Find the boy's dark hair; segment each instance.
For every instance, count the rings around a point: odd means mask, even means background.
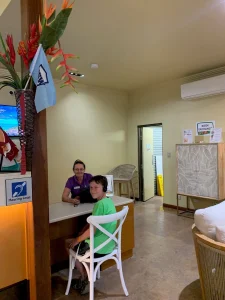
[[[89,183],[94,182],[98,184],[101,184],[103,187],[103,192],[106,192],[107,190],[108,182],[106,177],[101,175],[95,175],[97,176],[93,176],[89,181]]]
[[[73,167],[73,171],[75,167],[77,164],[82,164],[85,170],[86,168],[86,167],[83,161],[82,161],[78,159],[74,162]]]

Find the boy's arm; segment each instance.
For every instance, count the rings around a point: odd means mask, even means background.
[[[76,238],[72,240],[71,244],[68,246],[73,249],[76,245],[85,240],[89,238],[90,238],[90,226],[88,229],[83,232],[85,233],[83,233]],[[103,206],[101,202],[97,202],[94,206],[92,213],[93,217],[95,215],[104,215],[103,210]],[[96,230],[96,229],[94,226],[94,234]],[[89,225],[88,223],[87,225]]]
[[[72,240],[69,246],[69,247],[73,249],[76,245],[85,240],[89,238],[90,236],[90,228],[88,228],[85,232],[76,238]],[[94,234],[96,230],[96,229],[94,226]]]
[[[79,237],[81,235],[89,228],[89,224],[86,224],[78,234]]]

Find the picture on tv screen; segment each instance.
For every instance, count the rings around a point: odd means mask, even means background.
[[[6,132],[8,136],[18,136],[18,124],[17,115],[16,106],[0,105],[0,127]]]

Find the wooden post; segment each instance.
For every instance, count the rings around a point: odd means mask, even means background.
[[[49,219],[49,211],[48,188],[48,176],[47,153],[47,141],[46,118],[46,112],[45,110],[37,114],[35,122],[34,145],[32,168],[32,174],[33,212],[34,236],[34,242],[35,254],[33,270],[34,276],[29,280],[34,280],[30,284],[31,292],[30,290],[31,300],[51,300],[51,282],[50,259]],[[29,25],[35,22],[38,26],[38,21],[39,15],[42,15],[43,11],[43,0],[20,0],[21,6],[21,16],[22,38],[23,39],[29,34]]]

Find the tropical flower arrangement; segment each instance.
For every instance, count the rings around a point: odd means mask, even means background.
[[[67,25],[69,17],[71,13],[74,2],[70,3],[70,0],[63,0],[60,12],[56,16],[56,6],[52,4],[47,5],[46,0],[44,1],[44,15],[39,18],[39,24],[31,24],[27,40],[20,41],[17,50],[17,52],[21,58],[27,71],[26,72],[22,72],[20,77],[15,69],[16,53],[13,41],[13,36],[8,34],[5,41],[0,33],[0,40],[3,52],[0,52],[0,62],[8,71],[10,75],[0,76],[0,89],[1,89],[7,86],[17,90],[24,89],[29,77],[29,67],[37,51],[39,44],[41,44],[46,55],[50,57],[49,62],[52,62],[60,57],[61,59],[56,69],[57,70],[63,67],[65,70],[61,77],[62,83],[61,87],[70,86],[75,89],[74,83],[78,81],[74,77],[70,75],[70,71],[78,71],[67,64],[67,59],[72,58],[77,58],[77,56],[69,53],[64,53],[59,40],[63,34]],[[34,85],[32,81],[30,88],[33,89]]]
[[[33,63],[35,65],[41,48],[43,49],[45,55],[49,57],[47,64],[57,59],[60,59],[56,70],[63,68],[65,69],[61,77],[62,83],[61,87],[69,86],[75,89],[75,84],[77,81],[74,77],[70,75],[70,71],[77,71],[76,69],[68,65],[67,60],[71,58],[77,58],[77,56],[69,53],[65,53],[61,47],[60,40],[66,28],[72,9],[74,2],[71,3],[71,0],[63,0],[61,10],[56,15],[56,6],[52,4],[47,4],[46,0],[44,0],[44,15],[40,16],[38,24],[35,23],[30,26],[30,29],[26,36],[26,40],[20,41],[16,50],[24,65],[20,76],[15,68],[16,56],[16,52],[13,41],[13,36],[8,34],[5,41],[0,32],[0,44],[2,47],[2,52],[0,52],[0,62],[8,72],[8,74],[0,77],[0,90],[5,87],[10,87],[14,90],[17,112],[19,137],[22,155],[21,160],[21,174],[25,174],[27,170],[32,170],[32,158],[34,138],[34,124],[36,113],[38,112],[35,100],[37,95],[39,95],[39,101],[42,100],[42,106],[39,111],[50,106],[50,104],[43,102],[43,97],[38,91],[41,87],[35,86],[32,72],[30,70]],[[50,97],[48,93],[46,96],[47,102],[51,98],[51,105],[54,105],[55,97],[52,92]],[[42,74],[39,68],[38,78],[42,79]],[[47,81],[49,89],[51,82]]]

